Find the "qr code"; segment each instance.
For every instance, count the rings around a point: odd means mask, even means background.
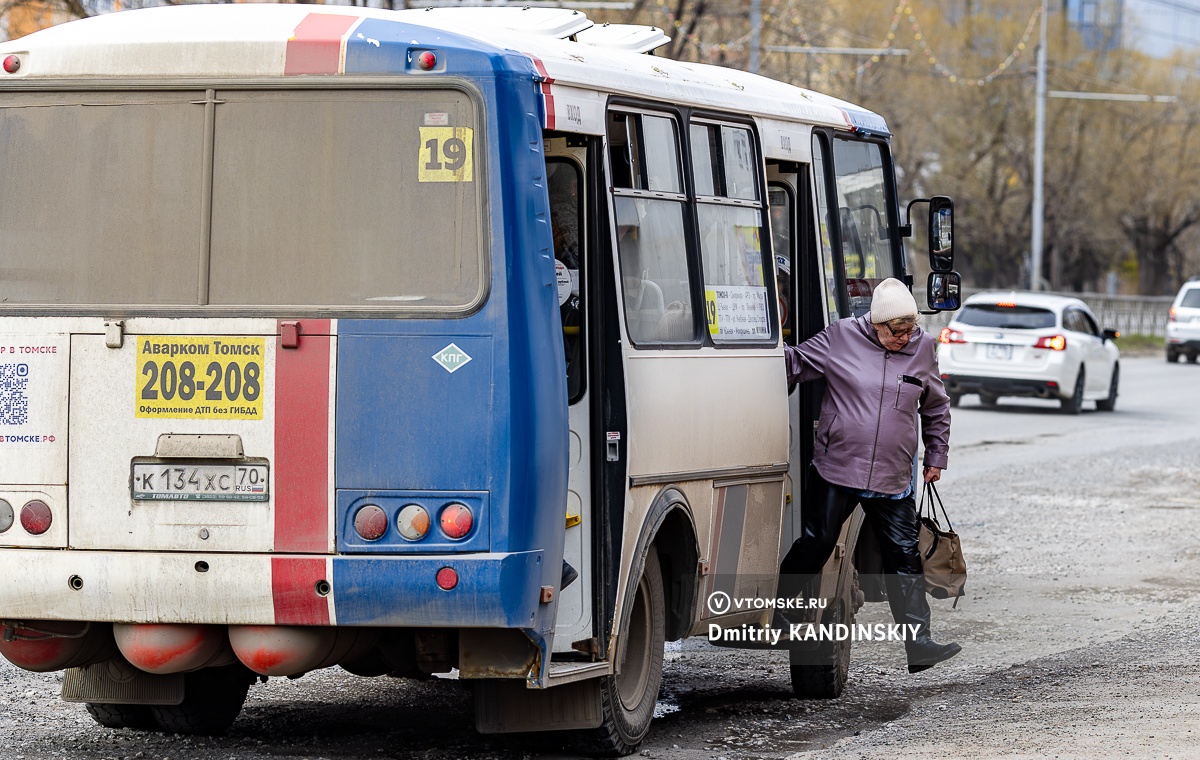
[[[27,364],[10,364],[0,364],[0,425],[27,425],[29,415],[28,384],[29,368]]]

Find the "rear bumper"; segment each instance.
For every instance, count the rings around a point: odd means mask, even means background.
[[[1200,353],[1200,338],[1185,338],[1168,334],[1166,343],[1167,349],[1175,353]]]
[[[0,549],[0,619],[274,625],[364,625],[368,626],[529,628],[539,616],[542,552],[396,557],[292,556],[27,550]],[[447,592],[434,581],[439,569],[454,568],[459,583]]]
[[[989,377],[949,374],[942,377],[948,393],[961,394],[985,392],[998,396],[1017,396],[1056,399],[1061,397],[1061,388],[1056,381],[1040,379]]]

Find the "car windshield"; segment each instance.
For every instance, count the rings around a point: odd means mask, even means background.
[[[957,322],[967,325],[983,327],[1013,329],[1036,329],[1056,326],[1056,314],[1049,309],[1030,307],[993,304],[967,304],[956,318]]]
[[[1200,308],[1200,288],[1192,288],[1186,291],[1179,305],[1182,307],[1193,308]]]

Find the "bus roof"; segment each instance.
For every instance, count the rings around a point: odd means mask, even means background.
[[[475,8],[390,11],[355,7],[282,4],[216,4],[162,7],[125,11],[64,23],[0,45],[0,56],[17,55],[21,60],[17,73],[0,73],[0,85],[18,79],[85,78],[260,78],[294,74],[378,74],[387,72],[347,66],[347,48],[356,44],[412,47],[453,49],[467,42],[481,52],[499,55],[518,53],[530,59],[545,82],[559,88],[623,95],[888,135],[883,118],[848,102],[764,77],[717,66],[676,61],[631,51],[652,49],[668,39],[658,28],[617,25],[594,26],[581,12],[561,9]],[[378,23],[393,25],[405,38],[375,39],[362,29],[379,29]],[[546,126],[555,127],[552,114]]]

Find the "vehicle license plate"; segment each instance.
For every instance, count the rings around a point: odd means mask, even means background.
[[[986,355],[988,359],[1007,360],[1011,360],[1012,354],[1012,346],[1000,344],[988,344]]]
[[[131,492],[133,500],[263,501],[269,499],[269,464],[224,464],[177,462],[135,462],[132,467]]]

